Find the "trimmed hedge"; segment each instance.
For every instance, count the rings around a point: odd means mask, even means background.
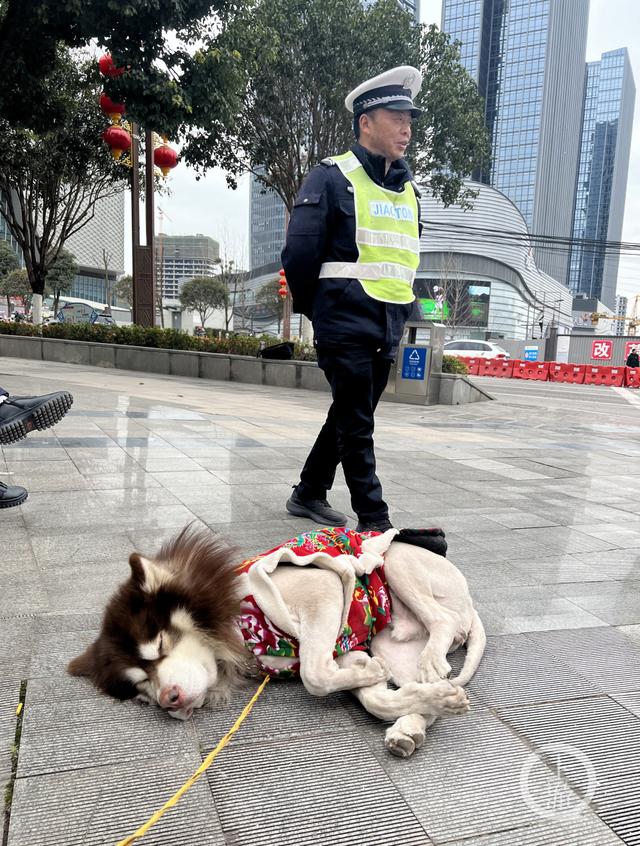
[[[50,338],[179,350],[187,350],[238,355],[256,356],[262,346],[268,346],[280,341],[269,336],[254,337],[243,335],[224,337],[197,337],[177,330],[133,325],[120,326],[95,325],[86,323],[76,324],[53,324],[41,327],[26,323],[17,323],[0,321],[0,334],[13,335],[39,336]],[[315,348],[295,340],[294,345],[294,360],[316,361]]]
[[[442,370],[443,373],[449,373],[467,375],[469,372],[467,365],[457,357],[449,355],[443,355]]]

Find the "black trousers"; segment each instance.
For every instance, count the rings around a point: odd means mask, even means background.
[[[337,467],[341,462],[350,493],[352,506],[361,521],[375,521],[388,517],[388,507],[382,497],[382,488],[376,473],[373,433],[375,408],[386,386],[392,361],[376,349],[354,345],[337,347],[318,347],[318,363],[330,384],[333,400],[325,422],[307,459],[301,474],[298,492],[302,497],[313,499],[325,499],[328,490],[332,487]]]

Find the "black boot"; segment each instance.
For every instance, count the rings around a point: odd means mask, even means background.
[[[57,424],[67,413],[73,402],[72,394],[61,391],[46,395],[33,397],[20,397],[10,396],[5,399],[0,398],[0,444],[9,444],[20,440],[26,437],[28,433],[34,430],[43,430]]]
[[[313,500],[303,498],[298,494],[297,487],[294,487],[292,494],[286,503],[286,508],[288,512],[295,516],[302,517],[307,517],[322,525],[335,526],[345,526],[348,519],[346,515],[332,508],[326,499],[322,500],[317,499]]]
[[[429,529],[401,529],[395,540],[401,542],[421,547],[444,557],[446,557],[448,545],[447,544],[444,531],[440,528],[431,528]]]
[[[0,509],[21,505],[28,498],[28,493],[25,488],[18,486],[8,486],[0,481]]]
[[[378,532],[382,533],[390,529],[394,528],[392,522],[387,518],[382,518],[375,521],[362,520],[358,522],[356,529],[357,532]]]

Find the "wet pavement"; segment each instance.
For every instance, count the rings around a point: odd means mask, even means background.
[[[629,390],[481,378],[497,401],[452,408],[381,404],[375,430],[379,471],[396,526],[444,526],[452,559],[465,574],[490,638],[485,659],[469,690],[474,708],[466,718],[439,720],[428,732],[425,744],[408,762],[392,758],[383,747],[384,728],[345,694],[316,701],[296,683],[271,683],[233,742],[192,790],[140,842],[175,846],[202,844],[449,844],[479,846],[640,844],[640,400]],[[64,673],[64,665],[94,637],[105,600],[127,573],[127,555],[135,549],[152,553],[162,541],[193,520],[230,536],[247,555],[269,548],[312,526],[286,514],[283,505],[327,409],[325,394],[0,358],[0,383],[16,394],[37,394],[65,388],[75,395],[74,407],[56,429],[36,434],[0,452],[0,479],[29,488],[25,505],[0,512],[0,778],[9,779],[20,689],[26,694],[10,824],[4,838],[7,845],[114,844],[137,828],[178,788],[231,726],[254,689],[250,686],[224,709],[201,711],[184,725],[146,707],[111,702]],[[340,475],[330,502],[351,514],[347,491]]]

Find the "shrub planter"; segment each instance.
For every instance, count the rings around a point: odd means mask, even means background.
[[[4,356],[137,371],[168,375],[236,382],[294,389],[298,388],[328,392],[329,386],[322,372],[314,361],[278,361],[246,356],[104,343],[0,334],[0,356]],[[431,376],[440,383],[438,403],[443,404],[458,404],[493,399],[488,393],[475,385],[462,375],[444,373]]]

